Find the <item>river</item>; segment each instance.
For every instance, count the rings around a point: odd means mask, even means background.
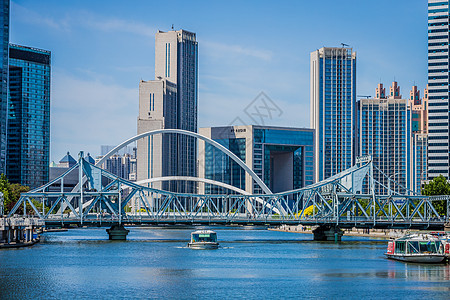
[[[132,228],[127,241],[109,241],[104,228],[72,229],[66,232],[43,233],[41,243],[29,248],[0,250],[0,299],[158,299],[197,299],[201,298],[218,299],[242,298],[251,299],[295,298],[322,299],[350,298],[421,299],[450,299],[450,265],[435,265],[409,264],[385,259],[383,255],[388,242],[361,237],[343,237],[342,243],[314,242],[309,234],[268,231],[261,228],[237,228],[215,227],[221,246],[218,250],[191,250],[185,246],[193,229]]]

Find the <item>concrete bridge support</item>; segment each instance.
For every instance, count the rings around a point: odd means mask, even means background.
[[[339,227],[335,226],[326,225],[322,225],[317,227],[317,228],[312,230],[314,236],[314,240],[319,241],[341,241],[342,236],[343,232]]]
[[[32,245],[40,240],[38,238],[34,238],[33,234],[37,228],[44,226],[44,221],[37,218],[16,217],[6,218],[0,217],[0,248],[20,247]]]
[[[119,224],[116,224],[116,225],[111,226],[111,228],[106,230],[109,236],[109,240],[126,240],[126,238],[129,232],[129,230],[125,229],[123,225]]]

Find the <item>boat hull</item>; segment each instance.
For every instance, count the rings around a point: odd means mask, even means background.
[[[195,242],[191,243],[188,243],[188,247],[192,249],[201,250],[207,250],[218,249],[219,244],[218,243],[208,242]]]
[[[392,259],[406,262],[421,263],[440,263],[444,261],[445,257],[445,255],[441,255],[437,254],[433,255],[417,255],[405,254],[401,255],[395,254],[386,254],[388,253],[384,254],[390,259]]]

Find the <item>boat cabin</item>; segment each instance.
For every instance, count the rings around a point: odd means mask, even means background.
[[[423,254],[438,253],[442,253],[441,241],[435,238],[426,237],[428,238],[426,239],[419,236],[414,237],[406,237],[396,240],[391,251],[396,254]]]
[[[191,233],[191,243],[205,242],[209,242],[216,243],[217,241],[217,236],[216,232],[209,230],[204,230],[202,231],[196,231]]]

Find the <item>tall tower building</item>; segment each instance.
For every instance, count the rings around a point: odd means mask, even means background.
[[[358,156],[371,155],[375,166],[378,167],[374,171],[374,179],[386,187],[390,187],[389,178],[397,183],[396,185],[392,184],[391,189],[396,192],[403,194],[407,193],[407,189],[411,189],[412,180],[411,151],[412,139],[411,120],[411,111],[408,99],[401,99],[400,88],[395,81],[390,88],[389,96],[385,97],[381,91],[384,91],[383,85],[379,83],[376,93],[377,97],[370,99],[362,99],[357,102],[357,122]],[[387,188],[379,187],[376,193],[385,195],[389,192]]]
[[[138,134],[157,129],[181,129],[197,133],[197,97],[198,75],[198,47],[195,34],[184,30],[166,32],[158,31],[155,37],[155,80],[140,82],[139,91],[139,105]],[[195,138],[174,134],[165,134],[165,135],[151,137],[138,141],[137,166],[137,180],[166,176],[196,176],[197,146]],[[170,186],[156,183],[152,187],[166,189],[179,192],[195,192],[195,185],[191,183],[172,183]]]
[[[429,107],[428,112],[428,176],[430,180],[442,174],[448,179],[449,175],[449,92],[449,1],[437,0],[428,0],[428,103]]]
[[[49,176],[50,126],[50,63],[51,55],[50,51],[10,44],[9,55],[9,93],[8,116],[7,155],[7,176],[12,183],[19,183],[34,188],[44,184],[48,182]]]
[[[0,38],[1,42],[0,49],[0,116],[0,173],[6,173],[6,163],[7,141],[7,114],[8,92],[8,73],[9,31],[9,14],[10,0],[0,0]]]
[[[350,48],[332,48],[324,47],[311,53],[311,74],[310,116],[311,127],[316,130],[315,151],[316,181],[323,180],[352,166],[355,148],[354,140],[355,124],[356,90],[356,53]]]
[[[412,118],[412,127],[411,125],[413,142],[412,147],[412,177],[413,182],[411,186],[416,193],[420,193],[422,187],[422,183],[428,178],[427,174],[428,168],[427,150],[428,146],[428,87],[424,89],[424,97],[420,99],[420,92],[417,88],[417,86],[413,86],[410,92],[410,100],[409,98]]]

